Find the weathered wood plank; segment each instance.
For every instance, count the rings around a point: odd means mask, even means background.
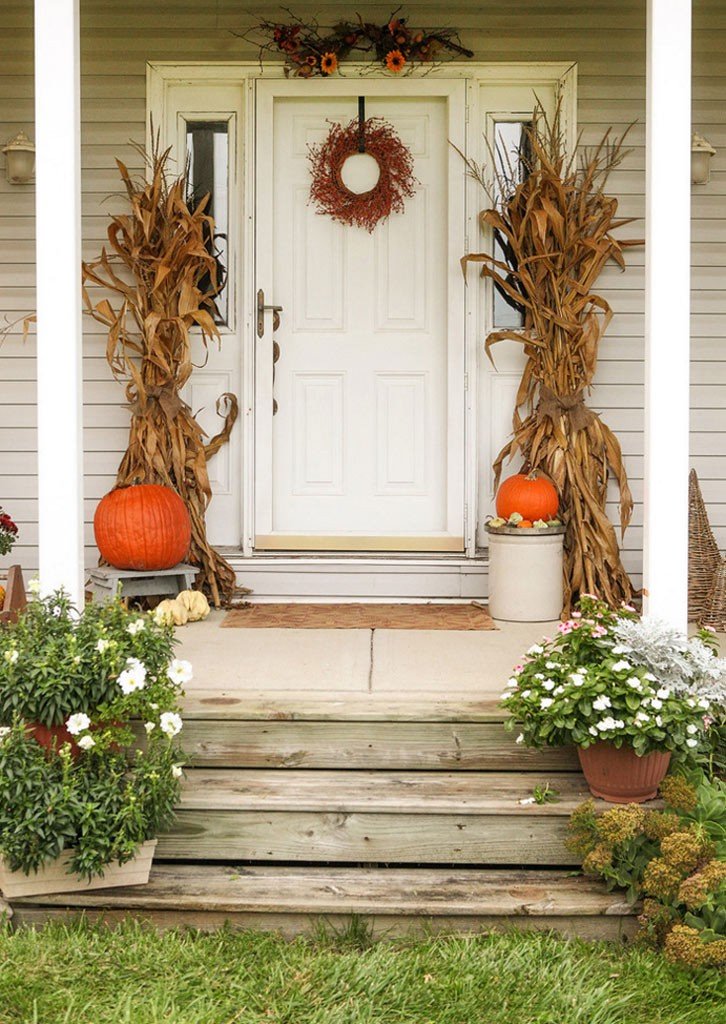
[[[402,721],[417,722],[502,722],[507,715],[494,699],[470,700],[438,700],[425,697],[398,699],[389,696],[364,698],[353,694],[328,694],[322,699],[310,699],[297,697],[274,699],[264,694],[246,693],[225,689],[203,690],[188,686],[183,706],[185,719],[198,719],[248,721]]]
[[[238,721],[186,720],[184,745],[195,766],[208,767],[350,769],[423,770],[496,770],[506,766],[509,770],[570,771],[580,770],[575,749],[534,750],[516,744],[514,736],[499,723],[394,722]]]
[[[374,812],[396,818],[403,814],[414,815],[517,815],[524,818],[541,817],[567,818],[575,806],[590,796],[580,773],[522,773],[346,771],[329,771],[241,769],[193,769],[188,771],[182,791],[180,805],[184,811],[199,811],[201,820],[207,812],[269,812],[302,811],[331,815]],[[549,783],[558,793],[559,801],[542,805],[521,805],[518,801],[530,797],[534,786]]]
[[[573,865],[578,859],[564,847],[567,818],[550,814],[440,814],[241,811],[207,810],[203,812],[182,809],[170,831],[159,838],[158,857],[163,860],[245,860],[250,861],[438,864],[470,864]]]
[[[108,890],[28,897],[14,901],[16,906],[27,905],[122,908],[205,910],[222,912],[379,914],[528,916],[630,916],[634,911],[619,894],[609,893],[601,882],[559,871],[516,870],[300,867],[156,864],[147,885]]]
[[[618,942],[632,937],[637,928],[636,918],[593,916],[506,917],[481,915],[421,917],[390,915],[375,915],[365,919],[374,940],[382,940],[419,935],[423,937],[432,934],[477,934],[500,930],[541,931],[557,931],[569,937],[593,941],[600,940]],[[237,929],[276,932],[289,939],[318,932],[321,925],[341,934],[352,921],[352,915],[238,912],[233,914],[225,912],[197,910],[155,910],[89,909],[81,912],[85,920],[111,927],[119,925],[131,918],[145,923],[161,931],[184,927],[210,932],[225,927]],[[67,922],[79,916],[79,911],[72,908],[22,906],[17,909],[14,919],[15,927],[39,927],[51,921]]]

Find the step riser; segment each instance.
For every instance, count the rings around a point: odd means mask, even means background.
[[[157,859],[178,861],[235,860],[264,862],[454,864],[577,865],[578,859],[565,848],[566,818],[553,814],[432,814],[273,812],[181,809],[171,831],[159,839]]]
[[[577,771],[579,767],[575,750],[532,750],[516,744],[514,735],[497,722],[476,724],[369,722],[267,722],[186,720],[183,743],[193,765],[202,767],[424,770],[470,770],[489,771],[505,769],[515,771]]]
[[[483,916],[473,915],[428,917],[392,915],[381,915],[362,918],[371,938],[377,940],[413,936],[425,937],[431,934],[474,934],[496,930],[543,931],[555,930],[569,937],[593,941],[602,940],[617,942],[632,937],[637,929],[635,917],[606,917],[548,916],[540,919],[518,916]],[[312,914],[234,913],[211,911],[84,910],[83,915],[86,920],[111,926],[122,924],[131,914],[135,919],[149,924],[160,930],[182,927],[211,931],[226,927],[238,929],[276,932],[290,939],[305,935],[317,935],[321,926],[331,932],[344,933],[354,920],[348,915],[328,914],[321,916]],[[67,922],[80,912],[69,908],[17,906],[14,911],[13,923],[17,927],[39,927],[50,921]]]

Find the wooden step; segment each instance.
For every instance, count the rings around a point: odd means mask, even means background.
[[[528,865],[570,865],[577,860],[564,846],[568,816],[588,795],[582,776],[575,773],[525,773],[337,771],[313,770],[195,769],[188,771],[175,824],[160,840],[156,856],[169,860],[235,860],[258,861],[435,864],[446,863]],[[549,784],[559,792],[558,803],[521,805],[520,800],[530,797],[534,786]]]
[[[278,930],[291,937],[319,925],[321,919],[339,931],[355,916],[362,917],[377,938],[417,931],[474,932],[500,927],[556,930],[586,938],[615,939],[631,934],[635,926],[634,910],[617,894],[608,894],[602,884],[564,872],[452,869],[239,867],[215,865],[158,865],[153,868],[149,885],[21,899],[13,903],[15,925],[33,925],[83,911],[91,920],[117,921],[129,914],[163,927],[186,925],[210,930],[230,923],[233,927]]]
[[[256,721],[196,719],[187,717],[185,721],[184,746],[193,764],[202,767],[349,769],[422,770],[508,770],[573,771],[579,768],[576,752],[573,748],[535,750],[516,744],[514,735],[499,722],[303,721]]]

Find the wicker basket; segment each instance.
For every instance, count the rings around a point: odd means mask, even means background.
[[[726,561],[722,560],[716,568],[713,575],[712,584],[709,592],[705,609],[698,617],[698,625],[702,627],[707,626],[719,631],[726,631]]]
[[[689,476],[688,596],[688,605],[689,619],[701,622],[711,604],[714,575],[723,561],[711,528],[695,470],[691,470]]]

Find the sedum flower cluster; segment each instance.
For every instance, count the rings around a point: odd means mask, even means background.
[[[726,967],[726,784],[717,779],[697,778],[693,781],[677,774],[665,779],[660,791],[667,810],[648,810],[637,804],[617,806],[598,815],[592,799],[581,805],[570,816],[568,847],[582,859],[584,873],[603,878],[610,887],[623,887],[630,902],[643,898],[638,940],[656,948],[664,948],[667,957],[688,967]]]
[[[101,873],[108,862],[132,858],[139,845],[170,824],[178,795],[184,760],[177,738],[184,728],[179,707],[184,685],[192,679],[191,663],[174,657],[173,630],[149,615],[126,611],[119,601],[89,605],[80,614],[61,591],[47,598],[36,597],[16,623],[0,630],[0,853],[12,870],[33,871],[68,847],[73,850],[71,869],[85,879]]]
[[[638,623],[637,614],[627,606],[617,613],[595,598],[584,594],[572,618],[559,624],[554,638],[546,637],[528,650],[521,665],[516,666],[501,699],[510,716],[506,727],[520,731],[516,741],[535,747],[573,744],[585,748],[599,741],[632,746],[640,756],[655,750],[696,752],[704,742],[712,700],[706,695],[693,696],[673,687],[639,661],[633,653],[626,653],[616,631],[626,624]]]

